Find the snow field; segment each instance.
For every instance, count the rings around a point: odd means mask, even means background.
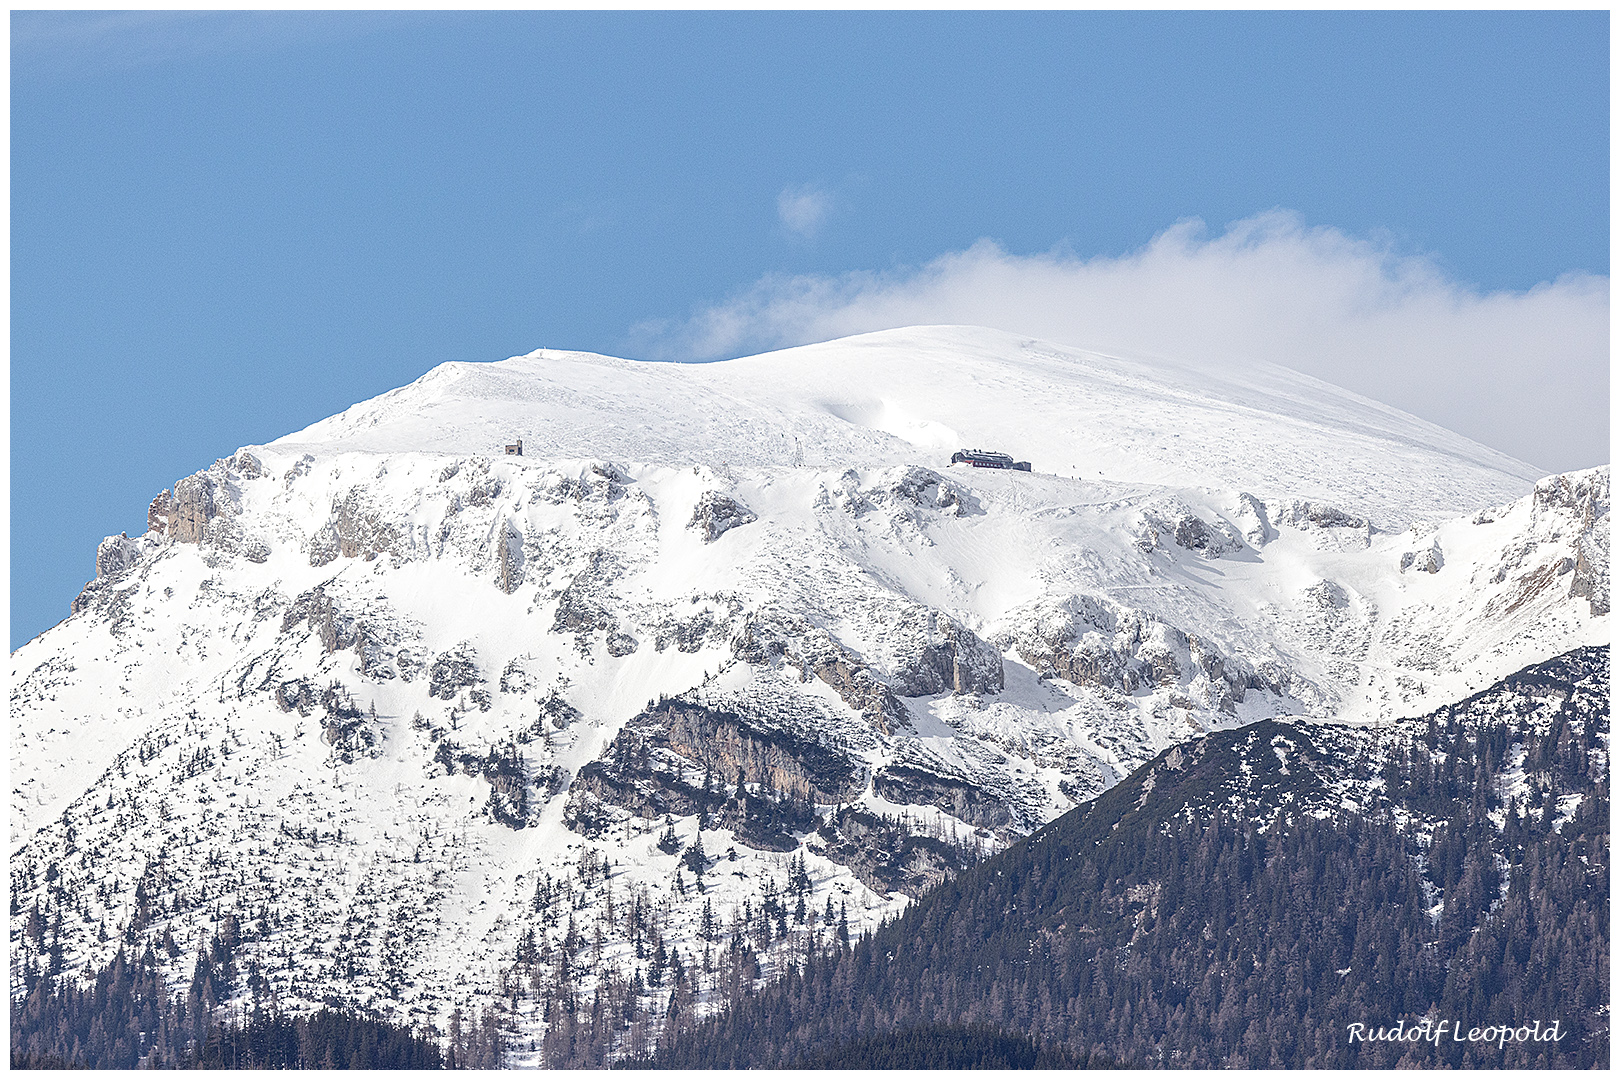
[[[902,764],[965,785],[1007,808],[1016,825],[995,837],[929,803],[891,803],[868,784],[855,805],[907,821],[914,832],[998,846],[1094,796],[1163,750],[1210,730],[1278,715],[1381,724],[1453,701],[1533,661],[1607,638],[1607,618],[1570,590],[1577,546],[1607,515],[1607,469],[1578,475],[1601,494],[1578,506],[1533,493],[1526,467],[1381,406],[1276,368],[1237,383],[1171,365],[1116,360],[967,328],[918,328],[694,368],[547,352],[490,365],[446,364],[411,384],[252,452],[263,472],[223,463],[208,471],[217,507],[201,545],[154,534],[133,565],[92,583],[82,610],[12,655],[12,894],[79,897],[65,920],[68,966],[106,963],[121,941],[173,937],[176,987],[227,911],[256,927],[242,949],[286,1006],[313,1007],[333,993],[397,1019],[435,1022],[505,998],[525,931],[558,948],[571,914],[582,927],[644,892],[667,942],[692,964],[705,902],[725,921],[805,858],[811,911],[844,904],[854,933],[904,908],[803,838],[796,854],[754,850],[726,829],[704,829],[705,893],[657,843],[666,826],[621,812],[599,837],[582,837],[565,823],[571,783],[650,702],[681,695],[835,746],[870,776]],[[953,625],[1001,655],[1001,688],[895,697],[910,720],[887,732],[815,667],[831,658],[898,687]],[[496,756],[517,759],[536,809],[516,830],[494,817]],[[690,523],[705,495],[729,498],[756,517],[709,540]],[[1037,462],[1033,475],[946,465],[960,445],[1002,449]],[[608,931],[601,970],[646,968],[623,932]],[[803,951],[817,924],[760,954],[762,977]],[[521,992],[509,1010],[521,1046],[545,1026]],[[573,895],[536,911],[534,889],[549,876]],[[786,647],[762,661],[740,655],[749,632]],[[346,721],[315,701],[335,683],[354,709]],[[161,900],[139,926],[136,883]],[[691,814],[672,821],[683,845],[699,830]],[[498,456],[499,445],[521,436],[526,457]],[[1255,673],[1235,701],[1226,674]],[[598,858],[614,866],[606,881],[587,881]]]

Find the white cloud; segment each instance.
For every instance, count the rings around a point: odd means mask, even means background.
[[[1197,221],[1177,223],[1139,250],[1117,257],[1079,258],[1061,251],[1029,256],[1011,255],[989,240],[939,257],[921,268],[885,273],[855,272],[837,276],[770,276],[675,328],[640,327],[655,351],[671,357],[715,358],[913,324],[978,324],[1099,351],[1226,365],[1255,360],[1279,363],[1403,409],[1551,471],[1608,462],[1608,277],[1574,273],[1524,291],[1483,293],[1448,277],[1429,257],[1406,255],[1334,228],[1308,228],[1292,213],[1272,211],[1236,223],[1214,237]]]
[[[811,185],[785,188],[779,195],[777,202],[779,218],[784,228],[790,233],[803,239],[813,238],[820,230],[830,212],[832,201],[828,193]]]

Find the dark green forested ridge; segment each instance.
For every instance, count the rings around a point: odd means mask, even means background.
[[[235,1014],[220,1009],[216,989],[231,977],[232,958],[226,940],[216,939],[213,952],[199,955],[192,983],[185,991],[171,996],[164,989],[162,969],[150,949],[132,961],[123,953],[81,986],[51,973],[27,975],[28,993],[10,1004],[10,1064],[13,1069],[60,1068],[89,1069],[149,1068],[272,1069],[299,1068],[434,1069],[464,1063],[487,1066],[498,1063],[498,1044],[490,1046],[489,1031],[453,1031],[448,1053],[442,1052],[435,1033],[415,1031],[338,1008],[326,1007],[311,1015],[286,1016],[270,1005],[259,1005]]]
[[[792,887],[736,926],[717,971],[729,974],[729,1012],[695,1026],[684,960],[651,935],[651,977],[671,979],[678,991],[661,1026],[650,1031],[625,1009],[634,993],[574,996],[561,966],[540,992],[556,1022],[546,1035],[544,1061],[601,1066],[627,1023],[659,1065],[828,1067],[1263,1066],[1605,1066],[1608,1061],[1608,649],[1594,647],[1532,667],[1434,716],[1380,729],[1264,722],[1171,749],[1097,800],[935,890],[875,936],[810,956],[778,984],[753,993],[758,968],[739,930],[767,942],[791,916]],[[439,1033],[408,1031],[338,1007],[299,1017],[278,1014],[255,967],[236,958],[243,929],[228,914],[180,993],[166,992],[150,943],[83,981],[64,974],[57,914],[22,907],[22,956],[14,958],[10,1061],[17,1067],[491,1067],[501,1064],[505,1034],[493,1013]],[[1559,1022],[1558,1043],[1351,1044],[1346,1025],[1386,1026],[1427,1016],[1466,1027]],[[252,1005],[224,1008],[239,987]]]
[[[1046,1069],[1103,1068],[1110,1064],[1101,1058],[1086,1061],[1072,1056],[1060,1047],[1040,1047],[1027,1037],[1008,1035],[988,1025],[957,1025],[929,1024],[871,1037],[841,1046],[826,1053],[800,1062],[799,1067],[810,1069]]]
[[[905,1046],[899,1035],[921,1025],[982,1025],[1085,1060],[1100,1056],[1127,1066],[1328,1067],[1605,1067],[1608,1063],[1608,648],[1593,646],[1529,668],[1429,717],[1377,729],[1266,721],[1172,749],[1093,802],[933,891],[881,931],[833,954],[811,958],[779,983],[664,1043],[654,1062],[673,1067],[785,1067],[825,1058],[843,1044]],[[1410,1026],[1424,1016],[1462,1026],[1466,1041],[1353,1043],[1348,1025]],[[1557,1042],[1468,1042],[1468,1028],[1559,1022]]]

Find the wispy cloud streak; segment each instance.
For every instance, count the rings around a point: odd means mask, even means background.
[[[1294,213],[1273,211],[1238,222],[1214,236],[1198,220],[1178,223],[1126,256],[1083,259],[1060,250],[1031,256],[1013,255],[987,240],[906,271],[768,277],[680,324],[638,328],[647,351],[673,358],[708,359],[907,325],[942,323],[983,325],[1101,351],[1227,365],[1257,361],[1283,364],[1426,418],[1547,469],[1577,468],[1608,461],[1608,278],[1575,273],[1521,292],[1481,292],[1449,277],[1433,260],[1327,227],[1307,228]]]
[[[786,188],[778,195],[778,214],[782,225],[789,233],[802,239],[811,239],[820,231],[831,209],[832,201],[829,193],[810,185]]]

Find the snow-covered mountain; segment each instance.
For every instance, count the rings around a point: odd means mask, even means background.
[[[515,958],[568,954],[581,990],[668,997],[665,948],[682,958],[701,1010],[721,993],[715,923],[748,936],[766,973],[838,926],[868,927],[967,859],[1038,827],[1176,743],[1213,729],[1284,715],[1362,724],[1425,713],[1536,661],[1608,639],[1609,468],[1552,477],[1402,413],[1278,367],[1231,373],[1106,357],[978,328],[903,329],[709,365],[660,365],[546,350],[494,364],[453,364],[271,444],[247,447],[157,496],[144,536],[107,538],[71,617],[12,654],[12,956],[47,948],[22,933],[34,904],[60,922],[60,965],[94,965],[145,939],[172,951],[176,986],[229,917],[243,959],[241,984],[300,1009],[334,996],[397,1020],[445,1024],[451,1010],[502,1004],[521,1062],[546,1021],[526,1008]],[[1031,474],[950,465],[960,447],[994,448],[1034,462]]]

